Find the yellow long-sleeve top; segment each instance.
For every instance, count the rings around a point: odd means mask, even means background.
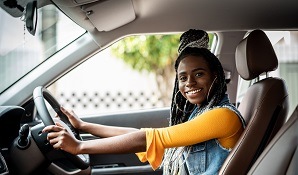
[[[238,139],[243,131],[243,127],[241,121],[237,115],[231,110],[227,108],[216,108],[202,114],[191,120],[184,123],[164,128],[155,129],[149,128],[141,129],[146,131],[146,152],[138,153],[136,154],[142,162],[148,161],[152,167],[154,169],[158,168],[161,164],[164,152],[166,148],[185,146],[193,145],[198,143],[213,139],[218,139],[219,143],[224,147],[228,149],[233,148]]]

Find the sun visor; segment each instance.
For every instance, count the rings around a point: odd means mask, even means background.
[[[0,7],[3,9],[9,14],[14,17],[20,17],[25,13],[23,13],[25,9],[25,7],[28,2],[28,0],[19,0],[11,1],[5,0],[7,1],[2,0],[1,2],[0,0]]]
[[[98,31],[110,31],[117,28],[129,23],[129,22],[133,21],[136,17],[135,10],[134,12],[133,4],[131,0],[110,0],[108,1],[103,1],[82,6],[82,9],[86,14],[90,21]]]

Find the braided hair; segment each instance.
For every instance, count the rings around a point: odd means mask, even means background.
[[[179,89],[178,78],[177,73],[177,69],[180,63],[185,57],[190,56],[195,56],[202,57],[207,63],[209,68],[212,73],[216,74],[217,79],[214,85],[215,92],[210,94],[212,99],[208,102],[206,99],[200,106],[201,109],[207,106],[207,105],[211,107],[219,103],[225,94],[226,90],[227,90],[223,68],[219,60],[211,51],[206,48],[186,47],[180,54],[177,59],[175,63],[175,67],[176,75],[173,93],[171,107],[171,114],[170,125],[175,125],[187,121],[190,114],[194,108],[196,104],[192,104],[183,97],[181,93],[178,93]],[[183,109],[183,111],[180,110]]]

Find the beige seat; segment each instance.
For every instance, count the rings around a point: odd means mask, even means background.
[[[285,83],[282,79],[270,77],[267,77],[257,82],[249,87],[238,108],[247,124],[246,128],[234,148],[231,152],[220,170],[219,174],[226,175],[243,175],[247,173],[252,165],[261,153],[265,147],[285,122],[288,111],[288,95]],[[238,72],[243,79],[248,80],[252,80],[259,77],[262,73],[267,73],[276,69],[278,65],[277,57],[269,40],[265,33],[260,30],[253,30],[246,38],[241,41],[237,47],[235,56],[236,60],[236,65]]]
[[[272,140],[259,157],[248,173],[250,175],[298,175],[298,151],[297,147],[298,143],[298,105],[294,112],[286,123],[279,131]]]

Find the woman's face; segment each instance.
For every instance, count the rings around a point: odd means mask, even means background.
[[[203,57],[197,56],[192,56],[190,55],[181,60],[180,64],[178,66],[177,73],[178,77],[179,89],[182,94],[190,103],[199,105],[201,104],[206,100],[208,92],[213,81],[215,77],[215,76],[210,70],[208,66],[208,64]],[[208,95],[211,96],[211,94]]]

